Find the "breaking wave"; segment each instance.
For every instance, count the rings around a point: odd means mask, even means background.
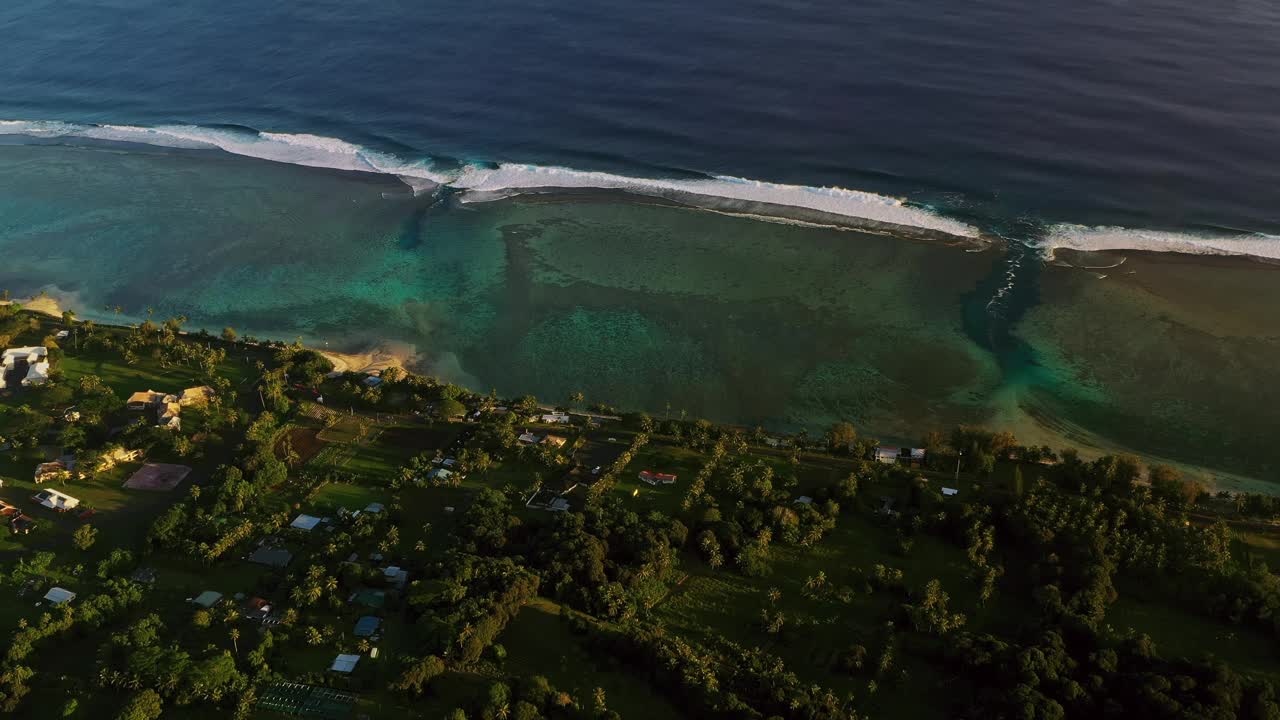
[[[1207,255],[1241,255],[1280,260],[1280,236],[1257,233],[1223,234],[1201,234],[1113,227],[1094,227],[1070,224],[1057,224],[1049,227],[1041,243],[1042,247],[1049,252],[1057,248],[1085,251],[1135,250]]]
[[[248,129],[182,125],[155,126],[99,125],[46,121],[0,120],[0,135],[23,136],[44,139],[84,139],[190,149],[215,149],[238,155],[297,165],[393,175],[408,183],[415,193],[432,192],[444,185],[459,191],[462,202],[480,202],[518,195],[559,191],[605,190],[657,198],[746,215],[802,216],[796,219],[843,219],[853,226],[921,231],[965,238],[978,238],[978,229],[897,198],[843,188],[798,186],[722,176],[688,179],[643,178],[549,166],[479,163],[443,168],[428,158],[413,161],[335,138],[306,134],[263,132]]]
[[[549,166],[502,164],[495,168],[468,165],[450,185],[468,191],[463,199],[486,199],[547,190],[611,190],[695,204],[705,199],[716,210],[739,210],[749,214],[765,214],[768,207],[796,209],[863,221],[937,232],[960,237],[977,238],[979,233],[976,228],[899,199],[867,192],[840,188],[791,185],[726,176],[686,179],[643,178]]]
[[[407,161],[389,153],[384,153],[338,139],[316,135],[261,132],[245,129],[182,125],[169,125],[150,127],[123,125],[98,125],[45,121],[0,120],[0,135],[15,135],[46,139],[80,138],[100,141],[134,143],[185,149],[215,149],[237,155],[303,166],[393,175],[401,178],[417,192],[431,189],[448,180],[448,176],[437,171],[428,159]]]
[[[662,199],[686,205],[762,219],[842,225],[947,238],[981,239],[984,234],[975,227],[899,198],[843,188],[794,185],[718,175],[684,178],[649,178],[542,165],[438,162],[429,156],[409,158],[335,138],[312,134],[257,131],[249,128],[173,124],[154,127],[22,120],[0,120],[0,135],[71,142],[77,139],[138,144],[185,149],[218,150],[236,155],[303,166],[396,176],[418,194],[450,188],[463,203],[482,202],[526,194],[605,191]],[[1280,260],[1280,237],[1262,234],[1201,234],[1113,227],[1060,224],[1047,226],[1036,244],[1049,253],[1056,248],[1090,251],[1109,250],[1142,250],[1198,254],[1243,255]]]

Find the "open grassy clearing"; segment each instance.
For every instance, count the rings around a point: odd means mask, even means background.
[[[571,632],[562,620],[560,606],[551,600],[539,598],[524,607],[498,638],[509,654],[502,666],[507,672],[523,675],[536,674],[546,676],[556,688],[569,692],[583,702],[589,702],[596,688],[604,688],[609,708],[620,713],[623,718],[651,718],[655,720],[682,718],[683,714],[645,682],[623,666],[602,664],[581,644],[582,640]]]
[[[1106,623],[1119,630],[1128,629],[1151,636],[1160,655],[1167,658],[1199,659],[1206,654],[1212,654],[1225,661],[1238,671],[1258,674],[1273,678],[1280,677],[1280,654],[1273,641],[1261,636],[1250,627],[1235,625],[1194,614],[1172,607],[1153,599],[1141,600],[1123,592],[1120,598],[1107,610]]]

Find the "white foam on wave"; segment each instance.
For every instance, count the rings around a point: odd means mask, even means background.
[[[1210,235],[1114,227],[1094,227],[1071,224],[1050,226],[1041,246],[1049,252],[1057,248],[1085,251],[1138,250],[1208,255],[1242,255],[1280,260],[1280,236],[1259,233],[1234,235]]]
[[[338,139],[317,135],[246,131],[190,125],[173,125],[150,127],[123,125],[94,125],[47,121],[2,120],[0,124],[0,134],[23,135],[40,138],[74,137],[108,141],[140,143],[157,146],[190,149],[216,149],[233,154],[277,162],[313,167],[393,175],[404,179],[416,192],[431,189],[447,181],[449,176],[434,169],[429,160],[407,161],[392,154],[380,152]]]
[[[798,208],[858,219],[938,231],[964,237],[978,237],[978,230],[964,223],[941,216],[924,208],[913,206],[900,199],[866,192],[835,187],[815,187],[783,184],[726,176],[712,176],[705,179],[668,179],[640,178],[601,172],[575,170],[561,167],[515,164],[503,164],[495,168],[468,165],[450,185],[469,191],[464,200],[489,199],[548,189],[609,189],[645,196],[682,199],[688,196]]]
[[[395,175],[411,187],[415,194],[430,192],[445,184],[464,191],[461,199],[474,202],[548,190],[603,189],[682,201],[701,200],[715,209],[760,215],[760,206],[745,207],[750,203],[815,211],[857,220],[879,222],[976,238],[979,230],[894,197],[834,187],[813,187],[766,182],[727,176],[713,176],[702,179],[669,179],[643,178],[549,166],[503,164],[493,168],[470,164],[459,170],[441,171],[428,160],[410,161],[336,138],[311,134],[266,132],[190,125],[143,126],[78,124],[55,121],[0,120],[0,135],[23,135],[41,138],[74,137],[192,149],[216,149],[233,154],[296,165]]]

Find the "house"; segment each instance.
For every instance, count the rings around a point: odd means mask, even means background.
[[[50,602],[50,604],[57,606],[65,604],[75,599],[76,593],[60,587],[53,587],[44,595],[44,599]]]
[[[69,469],[65,463],[59,460],[40,464],[36,467],[33,480],[37,485],[45,482],[65,480],[70,478],[71,474]]]
[[[355,625],[354,634],[357,637],[372,637],[378,630],[381,624],[381,619],[375,616],[367,615],[360,618]]]
[[[551,424],[567,424],[571,420],[567,414],[560,412],[547,413],[540,416],[541,422]]]
[[[371,588],[363,588],[353,593],[349,598],[349,602],[353,602],[368,607],[377,609],[384,607],[386,599],[386,595],[385,591]]]
[[[377,514],[383,512],[385,508],[382,503],[375,502],[371,502],[364,510],[364,512],[369,513]]]
[[[28,534],[33,530],[37,528],[37,524],[34,519],[22,513],[19,513],[10,519],[10,529],[13,534]]]
[[[890,446],[881,446],[876,448],[874,459],[878,462],[886,464],[896,464],[901,453],[901,448]]]
[[[322,518],[316,517],[305,514],[301,514],[291,522],[290,527],[309,532],[322,522]]]
[[[943,496],[950,497],[958,495],[959,490],[956,488],[942,487],[941,490]]]
[[[282,568],[287,566],[291,561],[292,557],[292,553],[286,549],[277,547],[260,546],[247,558],[249,562],[275,568]]]
[[[564,446],[567,441],[567,439],[563,437],[555,435],[547,435],[542,439],[540,444],[549,445],[559,448]]]
[[[21,511],[15,506],[3,501],[0,501],[0,516],[9,517],[20,515]]]
[[[563,493],[559,494],[550,490],[543,488],[533,493],[526,502],[526,507],[533,509],[541,509],[553,512],[564,512],[570,509],[570,504],[568,500],[563,497]]]
[[[206,405],[216,397],[216,392],[212,387],[206,386],[199,386],[183,390],[178,400],[179,406],[186,407],[201,406]]]
[[[69,510],[78,506],[80,501],[78,499],[51,489],[42,490],[32,497],[33,500],[46,507],[60,512]]]
[[[164,402],[166,395],[152,390],[149,390],[132,393],[129,397],[126,402],[127,409],[133,411],[142,411],[159,406]]]
[[[677,476],[673,474],[663,473],[656,473],[646,470],[639,473],[638,477],[642,481],[651,485],[666,484],[673,484],[677,481]]]
[[[50,366],[48,360],[48,350],[44,347],[19,347],[5,350],[0,356],[0,390],[9,387],[16,381],[19,386],[34,386],[41,385],[48,381]]]
[[[140,567],[132,573],[130,577],[134,582],[150,585],[155,583],[158,575],[157,571],[153,568],[149,567]]]
[[[437,480],[446,481],[454,475],[454,472],[443,468],[435,468],[428,472],[426,476],[428,480]]]
[[[408,572],[397,566],[389,566],[383,570],[384,577],[389,584],[398,589],[403,589],[408,580]]]
[[[243,616],[251,620],[264,620],[269,617],[272,609],[271,603],[269,601],[259,597],[253,597],[246,600],[242,605],[242,610]]]
[[[538,444],[542,441],[542,437],[536,434],[527,431],[518,436],[518,441],[523,444],[534,445]]]
[[[217,604],[224,596],[220,593],[215,591],[207,590],[189,601],[206,609],[210,608]]]
[[[180,429],[181,425],[180,415],[182,407],[179,402],[170,402],[166,401],[162,405],[159,411],[157,426],[169,429]]]
[[[384,381],[381,377],[374,375],[369,375],[363,379],[362,383],[371,388],[375,388],[381,385]]]
[[[114,446],[103,451],[99,457],[98,462],[97,471],[104,471],[109,470],[120,464],[138,461],[144,456],[142,450],[128,450],[119,446]]]
[[[813,498],[809,496],[802,495],[794,501],[794,504],[809,505],[813,504]]]
[[[926,453],[925,448],[916,448],[889,446],[881,446],[876,448],[875,455],[875,460],[885,464],[918,464],[923,463]]]
[[[353,672],[361,656],[353,654],[339,654],[332,663],[329,670],[348,674]]]

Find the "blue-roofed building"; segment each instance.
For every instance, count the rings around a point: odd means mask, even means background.
[[[377,632],[381,624],[381,619],[375,616],[363,616],[356,622],[354,633],[356,637],[370,637]]]

